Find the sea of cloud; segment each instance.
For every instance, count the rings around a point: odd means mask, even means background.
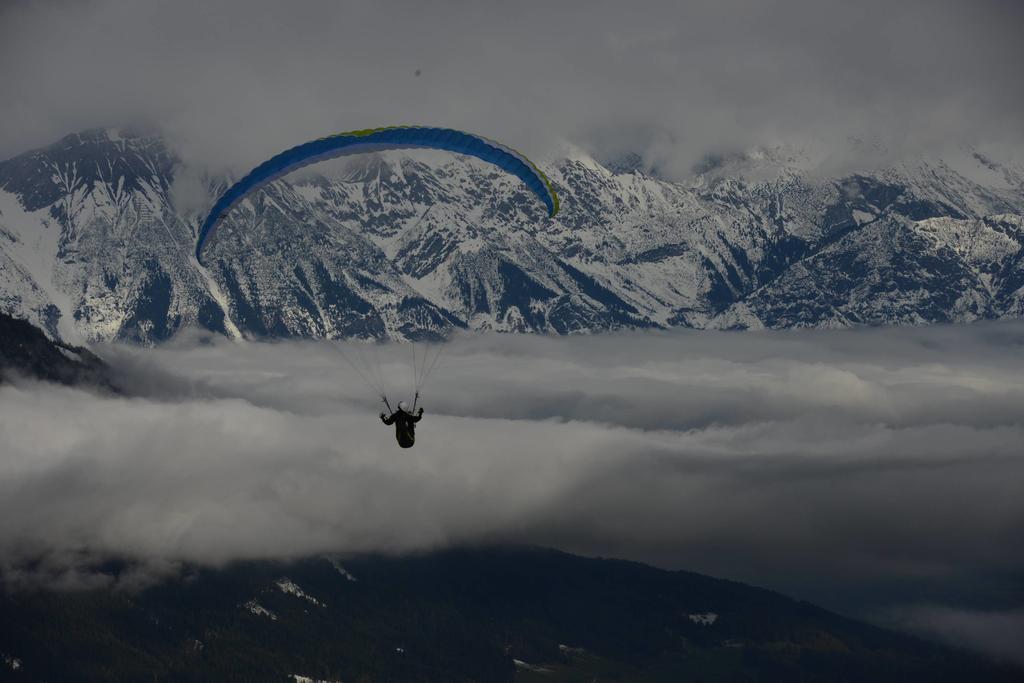
[[[1024,455],[1024,323],[956,327],[739,333],[679,331],[565,337],[466,335],[447,345],[420,401],[426,410],[415,448],[402,451],[377,417],[380,402],[349,362],[365,362],[363,376],[376,369],[365,347],[327,342],[237,343],[190,333],[159,349],[102,348],[129,394],[117,397],[25,381],[0,386],[0,570],[7,585],[93,586],[114,580],[101,567],[113,558],[132,566],[118,581],[143,583],[177,571],[182,564],[220,565],[237,559],[288,558],[327,553],[418,551],[458,544],[506,542],[543,544],[590,555],[625,557],[769,586],[858,614],[883,613],[889,622],[988,642],[982,616],[994,609],[996,621],[1022,606]],[[380,375],[391,384],[391,401],[407,396],[413,381],[409,345],[378,348]]]

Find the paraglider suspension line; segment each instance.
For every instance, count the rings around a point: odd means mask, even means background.
[[[373,391],[378,392],[383,396],[385,392],[383,384],[378,381],[372,381],[363,373],[358,364],[352,361],[342,348],[341,344],[334,343],[329,346],[337,352],[348,365],[352,368],[367,387]],[[359,355],[357,351],[353,351]]]

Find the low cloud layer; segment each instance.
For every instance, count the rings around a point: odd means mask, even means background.
[[[890,616],[891,624],[897,627],[917,632],[921,635],[985,653],[997,659],[1024,665],[1024,610],[992,611],[956,609],[943,606],[916,605],[892,610]]]
[[[644,152],[662,171],[683,173],[706,156],[783,142],[816,147],[816,154],[877,156],[880,161],[922,152],[937,153],[963,143],[993,143],[990,153],[1020,151],[1024,83],[1018,73],[1024,54],[1019,34],[1024,8],[1012,0],[932,0],[843,2],[838,0],[639,2],[478,3],[458,0],[440,5],[390,0],[279,2],[260,0],[155,2],[115,0],[16,2],[0,7],[1,159],[89,126],[149,124],[164,130],[188,164],[238,172],[290,145],[335,131],[378,125],[424,123],[460,127],[500,138],[542,159],[564,140],[607,154],[624,149]]]
[[[295,557],[325,552],[412,551],[463,543],[506,541],[544,544],[580,553],[631,558],[751,582],[864,615],[906,604],[939,606],[905,613],[898,619],[921,629],[922,614],[938,614],[933,633],[949,622],[943,609],[1014,610],[1024,604],[1018,577],[1024,569],[1024,499],[1019,495],[1024,473],[1023,323],[963,327],[787,333],[637,333],[585,337],[467,336],[447,349],[422,398],[427,411],[414,450],[398,450],[390,429],[378,424],[376,398],[344,359],[355,359],[355,347],[318,343],[241,344],[184,337],[161,350],[103,349],[139,398],[100,398],[81,391],[26,382],[0,387],[0,570],[8,585],[83,586],[111,582],[99,564],[113,558],[136,568],[120,577],[129,584],[175,573],[183,562],[218,565],[237,559]],[[408,345],[383,350],[383,373],[395,386],[393,399],[412,381]]]

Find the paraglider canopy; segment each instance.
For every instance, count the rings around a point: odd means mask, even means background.
[[[201,262],[203,248],[214,232],[221,218],[250,193],[291,172],[320,161],[357,153],[416,148],[437,149],[470,155],[491,163],[521,179],[546,207],[551,217],[559,211],[559,199],[547,177],[529,159],[512,149],[492,140],[473,134],[451,129],[419,126],[399,126],[352,131],[314,140],[289,149],[261,164],[224,192],[214,205],[200,229],[195,252],[197,260]]]

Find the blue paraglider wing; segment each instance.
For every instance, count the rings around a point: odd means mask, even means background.
[[[201,261],[202,250],[214,232],[221,218],[250,193],[291,172],[317,162],[352,154],[399,149],[418,148],[438,149],[474,156],[495,165],[522,180],[547,208],[550,216],[556,215],[559,209],[559,199],[546,175],[524,156],[501,144],[480,136],[451,129],[414,126],[399,126],[347,132],[311,141],[284,151],[258,166],[239,181],[227,189],[214,205],[201,227],[196,246],[196,258]]]

